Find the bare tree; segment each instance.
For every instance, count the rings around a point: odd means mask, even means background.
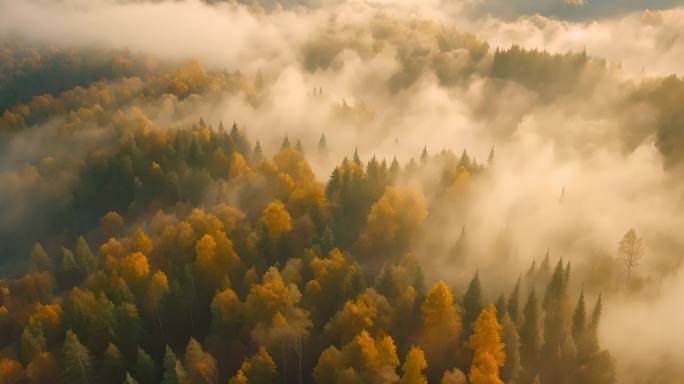
[[[632,269],[638,266],[641,259],[644,255],[645,252],[642,246],[642,239],[637,234],[635,228],[630,228],[623,237],[618,246],[618,258],[624,265],[626,270],[622,273],[626,275],[626,279],[627,285],[629,285]]]

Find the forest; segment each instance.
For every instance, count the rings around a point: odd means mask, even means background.
[[[47,2],[44,9],[37,0],[20,5],[0,0],[0,55],[0,384],[210,384],[327,383],[472,384],[676,384],[684,380],[678,305],[684,292],[684,242],[681,238],[684,152],[684,72],[648,72],[638,59],[594,48],[589,37],[598,27],[670,28],[684,8],[624,13],[603,8],[593,25],[563,19],[563,15],[523,15],[511,22],[491,8],[412,2],[393,5],[364,1],[271,1]],[[54,36],[17,29],[6,14],[21,20],[59,15],[64,20],[45,24]],[[563,32],[588,39],[580,49],[552,49]],[[545,48],[529,44],[532,27],[548,33]],[[122,23],[121,37],[109,37],[104,14]],[[70,35],[69,23],[91,27],[92,37]],[[192,33],[187,40],[171,33],[174,28]],[[145,29],[154,24],[169,36]],[[179,20],[171,29],[162,19]]]

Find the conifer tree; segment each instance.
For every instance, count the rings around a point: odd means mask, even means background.
[[[538,354],[541,349],[542,342],[541,327],[541,316],[534,287],[530,293],[523,311],[523,321],[519,332],[521,344],[521,357],[522,365],[525,370],[525,375],[531,379],[537,374]]]
[[[287,133],[286,134],[282,142],[281,146],[281,150],[290,148],[290,144],[289,139]]]
[[[203,350],[201,346],[194,338],[190,338],[185,353],[185,365],[189,379],[192,384],[209,384],[214,383],[216,374],[216,361],[213,356]]]
[[[164,371],[163,375],[162,384],[190,384],[187,374],[181,362],[177,360],[176,356],[170,348],[171,347],[167,346],[164,357]]]
[[[318,142],[318,144],[317,148],[319,153],[321,154],[325,154],[327,151],[328,150],[327,145],[327,141],[326,137],[324,133],[322,133]]]
[[[501,372],[501,377],[504,382],[508,384],[517,384],[521,369],[520,348],[520,340],[514,321],[508,313],[503,317],[502,330],[502,340],[505,346],[504,351],[506,357]]]
[[[43,327],[41,322],[35,320],[33,316],[29,318],[28,323],[22,333],[20,341],[20,349],[22,360],[26,363],[30,362],[35,356],[47,350],[47,341],[43,331]]]
[[[466,338],[470,335],[474,322],[479,315],[482,309],[482,291],[478,273],[477,271],[471,280],[467,289],[463,297],[464,316],[463,320],[464,330],[464,338]]]
[[[138,384],[138,381],[137,381],[131,376],[129,372],[126,372],[125,378],[123,382],[123,384]]]
[[[94,383],[94,364],[90,353],[85,346],[82,345],[76,335],[72,330],[68,330],[66,336],[63,347],[63,368],[66,382],[71,383],[81,383],[83,384]]]
[[[263,152],[259,141],[258,139],[253,150],[251,158],[254,163],[257,163],[263,160]]]
[[[510,315],[513,322],[517,324],[519,320],[520,292],[520,277],[518,279],[515,286],[508,298],[507,305],[506,304],[508,314]]]
[[[157,382],[157,368],[155,363],[151,356],[145,352],[142,348],[138,347],[136,361],[134,371],[135,376],[137,380],[140,384],[153,384]]]

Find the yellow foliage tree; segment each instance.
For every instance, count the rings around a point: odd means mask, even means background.
[[[474,325],[474,331],[469,340],[469,345],[474,350],[474,355],[469,376],[471,384],[503,384],[503,382],[499,377],[499,370],[503,365],[505,359],[504,346],[500,339],[501,327],[496,318],[496,310],[494,306],[490,305],[482,310]]]
[[[386,254],[400,254],[407,251],[413,238],[417,235],[420,228],[427,215],[427,211],[423,196],[416,191],[402,191],[396,188],[387,188],[384,194],[372,207],[368,215],[366,227],[359,236],[358,245],[361,251],[369,256],[374,256]]]
[[[149,264],[146,256],[140,252],[134,252],[123,258],[121,262],[121,273],[126,282],[132,287],[137,285],[149,274]]]
[[[442,365],[446,365],[446,362],[453,360],[453,355],[458,346],[460,337],[462,330],[462,316],[458,308],[454,302],[453,295],[446,283],[442,282],[438,282],[428,292],[425,300],[421,306],[422,323],[421,344],[431,364],[443,368]]]
[[[409,351],[402,367],[403,375],[400,380],[400,384],[427,384],[427,377],[421,373],[427,366],[423,351],[418,347],[413,346]]]
[[[289,233],[292,229],[292,223],[290,215],[281,201],[276,200],[268,204],[268,206],[262,211],[261,222],[263,224],[267,234],[270,239],[276,240],[280,238],[285,234]]]

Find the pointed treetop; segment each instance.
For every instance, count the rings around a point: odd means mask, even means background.
[[[594,329],[598,329],[599,324],[602,311],[602,294],[599,294],[596,303],[592,312],[591,323],[591,327]]]
[[[488,165],[490,165],[491,166],[494,162],[495,157],[494,146],[492,146],[488,157]]]
[[[354,153],[353,156],[353,160],[357,165],[361,165],[361,161],[358,152],[358,147],[355,147]]]
[[[428,157],[427,146],[425,145],[421,154],[421,162],[426,162]]]
[[[258,162],[262,160],[263,158],[263,152],[260,143],[259,139],[257,139],[255,146],[253,150],[252,159],[254,162]]]
[[[295,146],[295,150],[301,153],[303,153],[303,149],[302,144],[299,138],[298,138]]]
[[[318,148],[319,152],[323,152],[327,150],[327,141],[326,137],[324,133],[322,133],[319,140],[318,144]]]
[[[218,128],[219,132],[224,132],[225,130],[224,126],[222,122],[222,119],[221,121],[220,119]]]
[[[290,148],[290,144],[288,136],[288,134],[286,133],[282,143],[281,145],[281,149],[286,149]]]

